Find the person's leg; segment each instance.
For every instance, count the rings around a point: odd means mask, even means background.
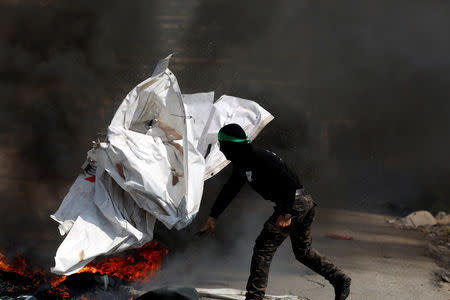
[[[314,218],[315,211],[314,204],[303,217],[300,217],[292,220],[290,235],[292,246],[296,259],[303,264],[322,276],[330,282],[335,288],[337,299],[345,299],[348,295],[350,283],[350,278],[345,275],[341,270],[317,251],[311,247],[312,240],[311,233],[311,224]]]
[[[263,229],[255,242],[251,264],[250,274],[247,285],[246,299],[263,299],[267,285],[270,265],[273,257],[276,250],[289,235],[289,229],[282,230],[276,226],[276,221],[278,216],[275,212],[265,223]]]
[[[323,256],[316,250],[311,247],[312,240],[311,233],[311,226],[314,216],[314,207],[312,207],[303,218],[295,219],[292,220],[290,235],[293,251],[297,260],[303,264],[324,277],[328,280],[332,279],[339,270],[336,266]]]

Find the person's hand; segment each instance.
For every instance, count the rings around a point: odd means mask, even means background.
[[[276,222],[278,227],[283,229],[284,228],[289,227],[291,223],[291,216],[289,215],[282,215],[277,218],[277,222]]]
[[[204,226],[200,229],[200,233],[202,234],[207,232],[209,231],[213,237],[214,235],[215,237],[215,221],[216,219],[210,216],[207,220]]]

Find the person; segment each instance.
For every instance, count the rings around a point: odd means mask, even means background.
[[[275,251],[289,235],[296,259],[303,264],[324,277],[333,285],[335,292],[335,299],[344,300],[349,296],[351,279],[316,250],[311,247],[311,224],[313,220],[316,206],[311,196],[305,190],[296,174],[275,154],[267,150],[261,149],[250,143],[243,129],[238,124],[228,124],[221,128],[218,134],[220,150],[233,165],[232,175],[220,191],[212,208],[209,217],[204,226],[199,231],[203,233],[208,232],[215,236],[215,221],[241,189],[246,182],[265,199],[275,203],[273,214],[269,217],[255,242],[247,286],[246,299],[263,299],[267,285],[269,268]]]

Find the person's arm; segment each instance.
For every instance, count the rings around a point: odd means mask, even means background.
[[[279,214],[277,221],[277,226],[282,228],[290,226],[292,217],[297,217],[301,215],[307,213],[302,205],[298,205],[296,197],[296,189],[303,188],[296,174],[291,170],[287,166],[284,162],[280,159],[274,168],[274,173],[278,173],[278,177],[279,181],[277,185],[279,190],[278,195],[277,203],[277,207]]]
[[[213,206],[209,217],[204,226],[200,229],[200,233],[210,231],[213,236],[215,235],[215,221],[217,218],[225,209],[240,190],[245,182],[245,178],[242,172],[235,166],[233,166],[233,172],[231,176],[220,192]]]
[[[289,215],[293,216],[299,214],[299,211],[294,209],[295,197],[295,189],[290,188],[286,187],[286,188],[281,190],[283,191],[278,194],[279,199],[277,202],[277,208],[280,215]]]
[[[245,182],[245,176],[243,172],[237,167],[233,165],[233,171],[231,176],[220,191],[212,208],[211,207],[210,217],[217,219],[220,214],[222,213],[232,200],[238,193],[244,184]]]
[[[295,192],[293,193],[286,191],[286,193],[282,193],[279,195],[280,199],[277,204],[280,215],[277,219],[277,226],[281,228],[284,228],[290,226],[292,217],[298,215],[298,212],[293,209],[295,197]]]

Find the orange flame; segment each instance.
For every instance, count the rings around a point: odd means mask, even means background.
[[[31,279],[32,281],[31,285],[27,286],[22,286],[23,290],[29,290],[36,289],[43,281],[47,281],[45,278],[45,272],[42,270],[26,271],[27,264],[25,258],[20,254],[17,255],[13,262],[9,264],[5,262],[5,256],[0,252],[0,270],[6,272],[15,273],[20,275]],[[63,298],[69,298],[70,296],[65,287],[58,287],[59,283],[60,283],[66,279],[66,276],[57,276],[55,277],[50,277],[49,280],[51,287],[51,289],[47,292],[55,294]],[[8,292],[13,293],[13,290],[9,290]]]
[[[161,269],[162,259],[169,251],[161,247],[157,241],[153,241],[144,245],[142,248],[136,249],[137,256],[131,255],[125,258],[119,257],[112,257],[102,262],[96,263],[91,262],[77,273],[98,273],[116,277],[128,281],[144,281],[151,277],[155,272]],[[38,270],[31,272],[26,271],[26,260],[19,254],[11,264],[6,263],[4,254],[0,253],[0,271],[17,273],[33,280],[33,285],[27,289],[35,289],[44,281],[49,283],[51,287],[47,292],[57,295],[62,298],[69,298],[70,294],[64,284],[67,276],[54,276],[47,274],[42,270]]]
[[[96,273],[105,274],[110,276],[114,276],[127,281],[144,281],[150,277],[156,271],[161,270],[162,259],[167,253],[169,251],[159,246],[158,241],[153,241],[144,245],[143,247],[136,250],[137,254],[141,257],[137,258],[131,255],[125,258],[115,257],[110,258],[103,262],[97,263],[91,263],[81,269],[78,273]]]
[[[65,280],[66,280],[66,276],[62,275],[62,276],[51,278],[50,281],[51,287],[53,288],[57,286],[62,282]]]
[[[55,294],[62,298],[69,298],[70,296],[69,292],[68,292],[66,287],[62,286],[63,287],[57,286],[55,287],[51,287],[53,288],[47,291],[51,294]]]
[[[27,277],[30,277],[25,273],[26,263],[25,259],[19,254],[13,262],[14,263],[9,264],[5,263],[4,259],[5,259],[4,255],[0,252],[0,270],[7,272],[11,272],[16,273],[23,275]]]

